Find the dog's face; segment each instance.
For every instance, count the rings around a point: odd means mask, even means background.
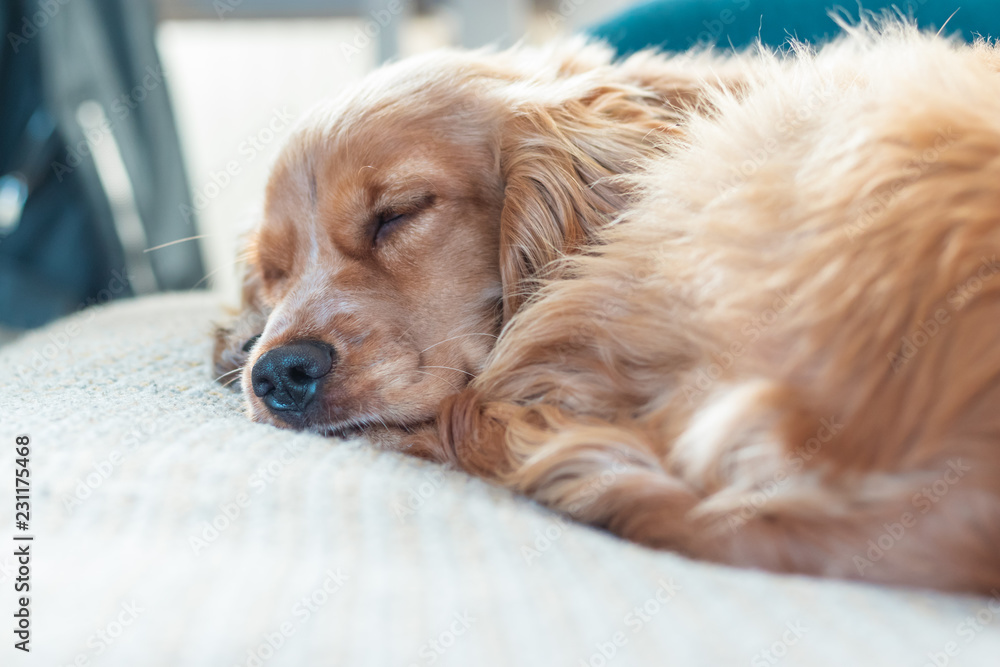
[[[284,149],[270,175],[262,223],[251,240],[242,318],[217,335],[216,367],[221,373],[242,366],[241,384],[254,420],[337,435],[368,428],[406,431],[434,419],[440,400],[459,390],[482,369],[503,323],[515,312],[552,260],[582,245],[623,206],[624,194],[606,178],[629,170],[637,160],[660,149],[656,134],[673,131],[679,113],[610,66],[611,53],[590,45],[556,54],[445,54],[402,63],[376,73],[354,93],[308,117]]]
[[[392,109],[348,107],[327,122],[313,121],[296,135],[273,170],[267,190],[264,218],[252,247],[260,298],[270,311],[265,329],[253,345],[243,373],[243,385],[254,419],[337,434],[372,426],[409,427],[431,419],[441,398],[461,388],[481,368],[500,326],[499,220],[503,193],[488,128],[470,127],[463,132],[454,111],[413,98],[409,110],[401,104]]]

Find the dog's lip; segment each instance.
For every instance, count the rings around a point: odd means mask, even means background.
[[[433,417],[403,422],[387,419],[381,415],[373,414],[366,414],[362,416],[341,420],[328,424],[316,424],[308,426],[305,430],[311,431],[327,437],[347,438],[360,436],[370,429],[378,429],[397,430],[412,432],[435,421]]]
[[[360,416],[341,420],[328,424],[314,424],[309,428],[327,437],[338,437],[343,438],[359,436],[369,429],[374,428],[395,428],[406,429],[406,425],[389,422],[379,415],[375,414],[367,414]]]
[[[359,436],[369,427],[373,425],[372,423],[363,423],[359,424],[347,423],[342,424],[315,426],[310,429],[325,437],[335,437],[345,439]]]

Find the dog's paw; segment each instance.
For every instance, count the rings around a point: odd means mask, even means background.
[[[266,316],[262,311],[250,310],[240,313],[229,325],[217,325],[214,332],[213,369],[215,380],[225,386],[239,391],[241,372],[266,323]]]

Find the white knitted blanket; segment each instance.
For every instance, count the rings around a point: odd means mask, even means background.
[[[430,666],[781,665],[1000,665],[1000,599],[945,595],[730,569],[641,548],[589,528],[565,522],[542,508],[485,483],[392,453],[376,452],[360,441],[344,442],[249,423],[242,414],[239,396],[213,383],[210,373],[210,322],[220,311],[209,295],[172,295],[129,302],[78,314],[0,349],[0,629],[0,665],[118,665],[126,667]],[[32,534],[30,569],[30,655],[15,649],[12,616],[17,608],[14,534]],[[31,514],[28,532],[14,530],[15,437],[30,436]]]

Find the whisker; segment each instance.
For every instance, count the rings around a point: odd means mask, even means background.
[[[237,257],[235,261],[224,264],[209,272],[194,285],[195,289],[203,282],[220,271],[237,267],[242,263],[245,263],[250,257],[250,253],[245,253],[242,255]]]
[[[198,235],[184,238],[169,242],[145,249],[141,252],[146,253],[185,242],[199,239],[206,238],[210,235],[204,234]]]
[[[234,369],[219,376],[219,377],[215,378],[215,382],[219,382],[221,379],[226,377],[235,373],[241,372],[244,368],[244,365]]]
[[[223,265],[209,272],[194,285],[192,289],[196,288],[203,282],[207,280],[212,276],[224,269],[232,268],[233,265]]]
[[[461,391],[461,389],[451,382],[432,373],[427,372],[419,370],[416,370],[416,372],[430,376],[443,382],[447,384],[457,391]]]
[[[951,20],[961,9],[956,9],[948,19],[944,23],[941,27],[936,34],[936,36],[941,36],[946,27]]]
[[[443,340],[428,347],[421,351],[421,354],[426,351],[446,342],[459,338],[467,336],[473,336],[477,335],[482,336],[487,336],[495,338],[499,338],[496,335],[487,333],[468,333],[464,334],[460,334]]]
[[[469,372],[456,368],[444,366],[433,366],[425,365],[420,368],[438,368],[452,370],[463,373],[473,378],[477,376]]]

